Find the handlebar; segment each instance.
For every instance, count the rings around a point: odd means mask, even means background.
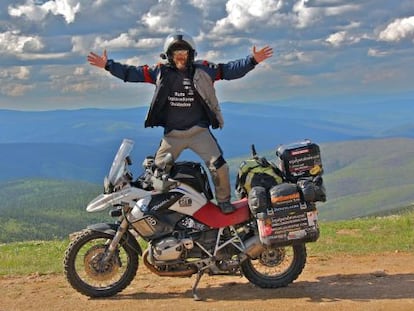
[[[142,182],[142,188],[152,188],[157,191],[161,191],[162,192],[167,191],[177,185],[178,181],[173,179],[169,177],[168,173],[165,172],[165,169],[160,168],[154,165],[150,165],[152,166],[146,168],[144,173],[141,178]]]

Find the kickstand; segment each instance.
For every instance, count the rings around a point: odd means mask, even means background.
[[[192,288],[192,292],[194,300],[197,301],[201,301],[202,299],[197,295],[196,290],[198,285],[201,278],[205,271],[200,269],[197,274],[196,280]]]

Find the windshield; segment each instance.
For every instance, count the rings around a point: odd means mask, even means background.
[[[113,162],[109,173],[108,180],[112,185],[116,185],[119,179],[123,176],[125,169],[126,162],[125,160],[127,156],[129,156],[134,144],[134,142],[133,141],[128,139],[124,139],[115,157]]]

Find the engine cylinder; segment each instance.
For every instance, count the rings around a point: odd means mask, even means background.
[[[179,259],[183,251],[184,247],[182,242],[172,237],[163,240],[155,244],[153,248],[154,250],[153,255],[156,260],[161,261],[166,261],[175,260]]]

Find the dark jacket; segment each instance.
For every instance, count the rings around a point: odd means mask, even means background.
[[[212,128],[222,128],[224,124],[223,118],[215,91],[214,86],[214,82],[221,79],[230,80],[241,78],[248,72],[252,70],[257,64],[252,56],[248,56],[245,58],[218,65],[205,61],[197,61],[193,63],[191,74],[195,89],[204,101],[207,114],[209,118]],[[177,69],[165,64],[161,64],[151,67],[146,65],[142,66],[130,66],[118,63],[109,59],[105,68],[113,75],[121,79],[125,82],[143,82],[155,84],[156,88],[145,122],[145,127],[164,126],[166,117],[163,113],[163,109],[169,92],[168,88],[170,84],[168,80],[173,78],[172,71]]]

